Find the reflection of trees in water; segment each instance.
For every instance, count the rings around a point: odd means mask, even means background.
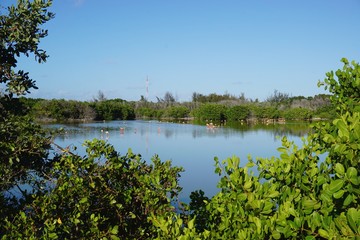
[[[223,124],[220,128],[210,129],[206,132],[202,131],[193,130],[192,135],[194,138],[198,137],[207,136],[211,136],[215,137],[218,135],[225,136],[223,137],[227,138],[234,135],[244,137],[246,133],[255,132],[265,132],[274,137],[274,141],[279,136],[292,136],[301,137],[307,135],[311,129],[310,128],[310,123],[306,122],[294,123],[284,123],[262,124],[249,124],[238,122],[235,123],[227,123]],[[204,127],[206,123],[196,123]]]
[[[148,132],[148,129],[142,128],[140,128],[140,135],[143,136]]]
[[[178,126],[180,125],[170,126],[162,125],[152,124],[147,123],[125,128],[123,134],[128,134],[128,133],[144,135],[151,134],[163,135],[167,138],[173,137],[179,133],[189,132],[189,126],[193,138],[205,137],[223,137],[228,138],[232,136],[243,137],[248,133],[253,132],[264,132],[269,134],[274,137],[274,141],[279,136],[291,136],[302,137],[309,133],[310,130],[309,123],[305,122],[295,123],[287,123],[280,124],[278,123],[270,124],[252,124],[252,125],[244,123],[231,123],[223,124],[222,126],[211,129],[206,128],[205,124],[186,125]],[[55,124],[53,125],[47,125],[48,128],[55,129],[63,128],[64,130],[56,136],[60,140],[71,139],[81,137],[85,139],[91,139],[95,137],[101,139],[105,139],[105,132],[108,131],[110,136],[114,134],[119,134],[119,127],[115,127],[110,125],[104,125],[90,126],[86,124],[65,124]],[[185,130],[183,126],[188,126]]]
[[[174,130],[170,129],[165,129],[164,132],[165,137],[168,138],[173,136],[174,134]]]
[[[306,122],[293,123],[289,122],[291,123],[284,123],[262,124],[255,124],[251,125],[238,123],[232,123],[227,125],[227,127],[229,127],[240,130],[245,132],[248,131],[256,131],[258,130],[265,131],[269,132],[276,137],[277,136],[293,136],[300,137],[304,136],[309,133],[310,129],[310,123]]]
[[[228,138],[232,136],[239,136],[244,137],[244,133],[243,131],[239,131],[231,128],[219,127],[220,128],[210,129],[193,129],[192,132],[192,137],[194,138],[198,138],[206,136],[207,137],[211,137],[213,138],[221,136],[222,137]]]
[[[62,140],[63,141],[67,139],[74,139],[79,137],[80,136],[85,139],[93,139],[94,137],[101,138],[101,133],[100,131],[98,132],[91,128],[85,127],[80,127],[76,128],[63,126],[60,128],[50,128],[53,130],[57,129],[55,130],[59,131],[55,133],[56,139]]]
[[[197,129],[193,129],[192,132],[192,136],[194,139],[198,137],[201,137],[201,131]]]
[[[275,128],[271,130],[274,134],[274,135],[281,136],[285,135],[288,136],[295,136],[300,137],[304,136],[309,133],[310,129],[309,125],[299,127],[293,126]]]

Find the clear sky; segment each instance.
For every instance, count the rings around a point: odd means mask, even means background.
[[[30,72],[31,77],[36,80],[39,90],[33,91],[30,97],[75,99],[80,100],[91,100],[101,90],[107,98],[121,98],[127,100],[139,100],[141,95],[146,96],[146,81],[147,75],[149,80],[149,100],[156,101],[156,96],[161,97],[168,91],[174,94],[179,101],[190,101],[193,92],[205,94],[215,93],[220,94],[228,93],[238,96],[244,93],[247,98],[264,100],[276,90],[295,96],[311,96],[325,92],[317,87],[318,80],[323,80],[326,72],[343,67],[339,60],[343,57],[360,62],[360,0],[303,0],[299,1],[279,0],[258,0],[254,1],[228,0],[61,0],[55,0],[50,10],[56,14],[55,19],[45,25],[50,34],[39,44],[50,56],[46,64],[37,64],[32,58],[20,60],[19,67]]]

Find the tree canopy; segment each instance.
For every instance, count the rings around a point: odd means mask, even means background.
[[[1,86],[0,99],[0,185],[0,214],[5,217],[23,206],[22,204],[28,200],[26,193],[22,191],[24,198],[19,201],[19,198],[14,197],[11,190],[20,185],[31,182],[34,171],[40,178],[46,171],[50,162],[48,158],[48,150],[50,147],[50,139],[39,125],[33,123],[29,117],[24,116],[26,112],[21,102],[16,96],[23,95],[36,88],[35,81],[29,77],[29,73],[22,70],[15,71],[15,68],[19,68],[16,61],[20,57],[34,55],[36,60],[40,63],[46,61],[48,56],[45,51],[39,48],[40,40],[47,35],[47,31],[41,28],[44,23],[51,19],[54,15],[47,10],[52,1],[35,1],[33,2],[22,0],[15,6],[11,6],[5,9],[5,13],[1,12],[0,19],[0,82]],[[3,224],[0,224],[0,232],[2,232]]]

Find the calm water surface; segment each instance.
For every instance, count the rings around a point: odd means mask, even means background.
[[[99,122],[79,124],[53,124],[47,126],[53,128],[64,128],[66,133],[57,137],[54,141],[62,147],[73,146],[78,146],[77,153],[85,156],[85,149],[81,146],[84,141],[95,138],[104,139],[114,146],[122,155],[126,154],[130,147],[134,153],[142,154],[143,159],[150,162],[152,156],[158,154],[161,160],[172,160],[173,165],[181,166],[186,170],[181,175],[180,183],[183,188],[182,198],[187,199],[191,191],[202,189],[209,196],[213,196],[218,190],[216,186],[219,179],[218,175],[214,173],[214,156],[222,160],[235,155],[240,157],[242,165],[246,164],[249,153],[253,158],[262,157],[280,156],[276,149],[281,145],[281,137],[286,136],[297,144],[301,145],[301,137],[308,133],[308,123],[292,123],[248,126],[239,124],[210,129],[203,125],[176,123],[169,123],[154,121],[137,121],[121,121]]]

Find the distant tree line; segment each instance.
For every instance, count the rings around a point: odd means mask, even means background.
[[[193,93],[192,102],[178,102],[171,92],[166,92],[163,98],[157,97],[157,102],[149,101],[142,96],[139,101],[128,101],[121,99],[107,99],[102,92],[99,91],[99,97],[89,101],[81,101],[58,99],[47,100],[43,99],[19,98],[19,101],[27,112],[39,120],[46,121],[82,121],[105,120],[160,119],[194,119],[202,121],[232,121],[281,119],[290,120],[307,120],[315,118],[327,119],[331,119],[335,117],[335,109],[331,104],[329,99],[330,95],[319,94],[313,97],[305,97],[301,96],[291,97],[287,94],[276,91],[263,102],[255,101],[248,99],[242,94],[238,97],[228,94],[220,95],[213,93],[206,95]]]
[[[21,97],[20,101],[26,108],[28,113],[37,119],[43,121],[74,121],[113,120],[130,120],[135,119],[134,107],[127,101],[120,99],[116,99],[97,101],[90,101],[92,102],[58,99],[47,100],[45,99],[37,99],[25,98]]]
[[[195,102],[207,103],[210,102],[217,102],[229,100],[235,100],[240,99],[235,96],[231,95],[227,93],[221,95],[214,93],[212,93],[208,95],[204,95],[200,93],[194,92],[192,95],[192,101]]]
[[[311,97],[298,96],[292,97],[288,94],[276,91],[264,101],[260,102],[257,100],[247,99],[243,93],[238,97],[228,94],[221,95],[214,93],[207,95],[194,92],[192,98],[192,102],[176,102],[174,97],[168,91],[163,98],[157,98],[159,102],[150,102],[143,98],[139,101],[135,103],[135,108],[136,118],[192,118],[203,121],[207,120],[216,121],[266,120],[272,119],[275,120],[279,119],[294,120],[307,120],[315,118],[330,119],[336,117],[335,109],[330,102],[330,95],[321,94]],[[166,101],[164,99],[171,99]]]

